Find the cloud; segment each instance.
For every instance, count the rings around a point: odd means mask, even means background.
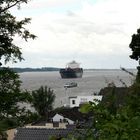
[[[112,63],[116,63],[119,68],[121,59],[126,60],[126,63],[130,64],[126,57],[130,55],[129,44],[131,40],[131,35],[139,28],[140,20],[139,16],[140,10],[138,6],[140,5],[139,0],[116,0],[118,1],[110,0],[102,0],[98,2],[91,4],[91,2],[82,0],[59,0],[42,0],[40,1],[35,1],[31,2],[29,6],[31,12],[35,8],[62,7],[69,5],[76,5],[79,3],[80,6],[75,10],[75,9],[69,7],[65,12],[60,12],[45,10],[43,9],[44,12],[39,12],[37,17],[35,13],[32,18],[32,23],[27,27],[39,37],[34,41],[30,41],[27,43],[20,43],[23,49],[23,53],[26,54],[27,61],[30,54],[33,56],[38,55],[38,58],[34,57],[34,60],[39,63],[40,62],[45,65],[45,61],[47,61],[48,65],[61,66],[72,59],[78,59],[80,62],[85,61],[89,63],[85,67],[90,67],[95,60],[94,67],[102,65],[100,60],[106,60],[105,57],[110,59],[112,62],[109,63],[109,61],[106,62],[102,61],[109,67],[113,67]],[[22,13],[27,10],[24,6]],[[32,63],[32,65],[36,65],[38,63]],[[117,56],[119,59],[117,64]],[[83,58],[89,59],[87,61]],[[19,41],[15,42],[18,44]],[[31,47],[24,47],[29,46]]]
[[[37,9],[41,10],[40,9],[44,11],[44,9],[48,10],[48,9],[50,10],[51,8],[55,9],[53,8],[67,7],[71,6],[75,7],[73,6],[77,5],[83,1],[85,0],[31,0],[33,1],[29,1],[28,4],[23,4],[21,8],[25,10],[39,10]]]

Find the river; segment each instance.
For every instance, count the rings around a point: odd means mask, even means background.
[[[69,96],[88,95],[92,95],[93,93],[97,93],[101,90],[99,89],[106,87],[109,83],[113,82],[116,86],[124,86],[121,81],[122,81],[128,86],[129,86],[133,83],[134,77],[133,77],[127,73],[121,70],[94,70],[90,71],[86,70],[85,72],[84,70],[83,76],[82,78],[66,79],[62,79],[60,76],[59,72],[28,72],[20,73],[20,78],[22,82],[21,88],[24,89],[29,90],[29,91],[38,89],[41,85],[45,86],[45,85],[53,89],[56,96],[56,98],[54,106],[57,107],[64,105],[66,103],[68,95]],[[77,87],[65,89],[64,86],[66,82],[75,82],[79,85]],[[136,70],[129,70],[132,72],[135,74],[136,74]]]

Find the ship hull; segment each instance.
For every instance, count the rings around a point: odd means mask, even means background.
[[[83,69],[81,68],[77,68],[79,69],[60,69],[60,72],[59,70],[61,77],[62,78],[82,78],[83,73]]]

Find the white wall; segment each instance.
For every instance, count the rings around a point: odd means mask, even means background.
[[[95,102],[97,105],[98,102],[94,100],[98,100],[101,101],[102,100],[102,96],[96,95],[92,95],[94,96],[81,96],[69,97],[70,107],[79,107],[80,104],[89,102],[90,101]],[[75,104],[73,104],[73,100],[75,100]]]

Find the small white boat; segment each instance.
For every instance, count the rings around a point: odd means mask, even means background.
[[[71,83],[66,83],[64,86],[64,88],[68,88],[77,87],[77,83],[73,82],[69,82]]]

